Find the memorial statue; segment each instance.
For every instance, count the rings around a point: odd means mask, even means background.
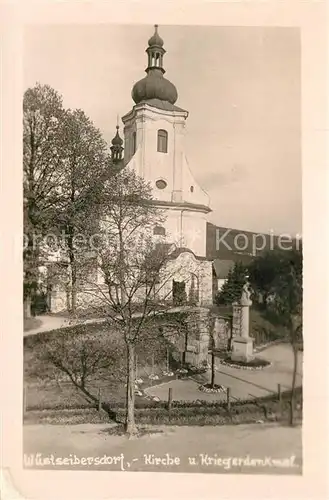
[[[241,301],[240,301],[242,305],[250,305],[251,299],[250,301],[251,294],[250,287],[250,283],[248,282],[246,282],[243,286],[241,298]]]

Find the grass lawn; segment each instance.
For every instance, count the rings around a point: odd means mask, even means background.
[[[24,381],[26,389],[26,405],[28,409],[63,408],[72,408],[88,406],[88,402],[69,380],[68,376],[54,367],[50,361],[45,361],[41,354],[49,347],[56,345],[63,329],[55,332],[48,332],[25,338],[24,345]],[[114,350],[116,356],[113,361],[114,365],[110,370],[98,370],[90,379],[86,385],[90,393],[97,397],[100,389],[103,401],[111,405],[125,400],[126,391],[125,384],[126,363],[125,358],[125,344],[121,333],[112,329],[105,323],[95,323],[86,325],[79,325],[65,329],[66,335],[79,337],[84,336],[86,331],[101,339],[107,349]],[[141,339],[136,349],[138,360],[138,378],[149,381],[150,386],[153,382],[148,378],[151,373],[159,374],[166,369],[168,343],[161,337],[147,332]],[[136,396],[136,402],[141,397]],[[58,348],[62,347],[60,342]]]
[[[40,357],[40,345],[45,343],[49,345],[57,340],[63,330],[56,330],[24,338],[24,381],[26,388],[26,404],[29,409],[58,408],[73,408],[85,406],[89,404],[64,374],[57,369],[49,362]],[[87,388],[96,398],[100,389],[102,400],[111,405],[125,400],[125,365],[125,346],[122,335],[106,323],[95,323],[75,326],[64,329],[71,336],[83,336],[86,332],[101,339],[106,349],[116,349],[117,354],[112,369],[108,371],[104,370],[95,373],[87,383]],[[138,360],[138,373],[137,378],[141,378],[151,385],[155,385],[160,382],[151,382],[148,377],[152,373],[160,375],[166,368],[168,343],[159,333],[158,328],[154,325],[149,332],[145,333],[136,349]],[[251,309],[251,335],[256,338],[256,344],[263,343],[282,337],[284,332],[264,318],[261,312],[255,309]],[[214,306],[211,311],[219,315],[229,316],[232,307],[224,306]],[[141,396],[136,396],[137,402]],[[183,393],[181,398],[186,400]],[[35,324],[30,327],[35,329]]]

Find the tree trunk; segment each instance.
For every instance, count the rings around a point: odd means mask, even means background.
[[[31,296],[26,296],[24,300],[24,318],[31,318]]]
[[[70,308],[73,315],[76,311],[77,301],[77,277],[76,264],[73,251],[71,252],[70,253],[71,282],[71,296],[70,298],[71,306]]]
[[[211,387],[214,387],[215,383],[215,352],[214,354],[215,347],[215,343],[214,332],[212,332],[211,339]]]
[[[72,274],[72,286],[71,293],[72,291],[71,300],[71,308],[73,315],[76,311],[77,305],[77,287],[76,274],[73,276]]]
[[[137,433],[137,428],[135,422],[135,416],[134,412],[135,406],[135,347],[132,343],[128,341],[127,344],[127,388],[126,411],[126,431],[129,436],[131,436]]]
[[[213,350],[211,353],[211,387],[214,387],[215,383],[215,355]]]
[[[70,277],[71,285],[70,290],[71,288],[71,300],[70,309],[72,314],[76,313],[77,293],[77,273],[75,257],[73,239],[73,229],[69,228],[69,236],[68,240],[69,254],[71,276]]]
[[[24,262],[24,282],[23,286],[24,308],[24,318],[31,318],[33,314],[32,306],[35,301],[36,293],[38,285],[38,277],[39,273],[38,264],[39,254],[37,248],[34,248],[34,244],[33,235],[28,234],[28,246],[26,250],[23,254]]]
[[[292,386],[291,390],[290,407],[290,412],[289,423],[292,427],[294,424],[294,417],[295,397],[295,392],[296,380],[298,361],[298,351],[297,347],[294,342],[292,345],[294,359],[293,368]]]

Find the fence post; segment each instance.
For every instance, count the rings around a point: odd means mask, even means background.
[[[231,408],[230,393],[231,392],[230,388],[227,388],[226,397],[227,395],[227,409],[229,412]]]
[[[169,422],[171,418],[172,401],[172,388],[169,388],[168,393],[168,412]]]
[[[277,385],[278,389],[278,399],[281,405],[282,401],[282,397],[281,388],[281,384],[279,384]]]
[[[169,388],[168,393],[168,410],[170,413],[170,411],[172,407],[172,388]]]
[[[101,390],[99,387],[98,392],[98,412],[101,412],[102,408]]]
[[[138,379],[138,356],[136,353],[135,358],[135,378]]]
[[[167,371],[168,373],[170,368],[169,365],[169,350],[167,347],[167,368],[166,366]]]

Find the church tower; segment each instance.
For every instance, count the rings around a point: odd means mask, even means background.
[[[163,63],[165,54],[164,43],[158,32],[158,26],[155,24],[155,32],[148,42],[146,76],[135,84],[132,89],[133,109],[122,118],[124,125],[124,162],[127,167],[135,169],[136,173],[151,184],[156,205],[163,209],[167,218],[163,232],[168,242],[175,243],[178,247],[190,249],[197,257],[206,257],[206,216],[211,211],[209,207],[209,197],[196,182],[188,165],[186,157],[184,140],[186,123],[188,112],[176,105],[178,94],[176,88],[169,80],[164,77],[165,71]]]

